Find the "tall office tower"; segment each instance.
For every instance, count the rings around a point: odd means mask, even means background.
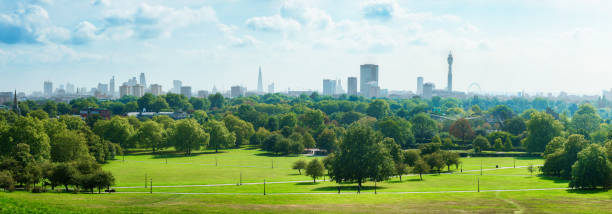
[[[218,93],[218,90],[215,85],[214,87],[213,85],[212,94],[214,94]]]
[[[449,51],[449,54],[447,60],[449,68],[448,69],[448,81],[447,90],[450,92],[452,92],[452,71],[453,57],[451,53]]]
[[[66,86],[66,93],[70,94],[74,94],[75,92],[75,86],[73,84],[69,83],[67,83]]]
[[[336,80],[326,79],[324,79],[323,82],[323,95],[330,96],[335,94],[336,92]]]
[[[173,83],[173,87],[172,92],[177,94],[180,93],[180,90],[182,86],[182,81],[178,80],[174,80]]]
[[[44,84],[44,96],[47,97],[51,97],[53,93],[53,83],[49,81],[45,81]]]
[[[341,80],[339,79],[337,80],[336,81],[336,87],[335,94],[345,94],[345,93],[344,89],[341,84]]]
[[[119,93],[120,97],[129,96],[127,95],[132,95],[132,87],[131,89],[132,86],[127,85],[129,84],[124,84],[119,87]]]
[[[137,82],[136,77],[132,77],[132,78],[128,80],[128,84],[129,86],[133,86],[138,84],[138,80]]]
[[[185,97],[190,98],[192,95],[192,88],[189,86],[182,86],[180,89],[180,94],[184,95]]]
[[[268,85],[268,93],[272,93],[271,94],[275,93],[275,85],[276,84],[272,83]]]
[[[116,96],[115,95],[115,76],[112,76],[112,77],[109,82],[109,95],[112,97]]]
[[[206,90],[200,90],[197,92],[197,96],[200,98],[207,98],[209,94],[210,93]]]
[[[140,73],[139,81],[140,85],[141,85],[145,88],[147,88],[146,80],[145,75],[144,73]]]
[[[435,85],[432,83],[425,83],[423,86],[423,98],[430,99],[432,98],[434,89],[435,89]]]
[[[246,90],[246,88],[241,86],[232,86],[231,89],[230,94],[231,98],[242,97],[240,96],[245,96]]]
[[[423,81],[424,81],[423,77],[417,77],[417,95],[421,96],[423,93]]]
[[[83,95],[87,94],[87,88],[86,87],[82,87],[78,92],[77,90],[77,94]]]
[[[362,95],[369,97],[373,94],[369,92],[370,87],[375,86],[379,86],[378,83],[379,66],[378,65],[370,64],[364,64],[360,66],[360,91]]]
[[[106,84],[99,83],[98,86],[97,90],[100,94],[105,95],[109,94],[108,93],[108,85]]]
[[[60,84],[59,89],[60,90],[65,90],[65,88],[63,84]]]
[[[264,92],[263,85],[262,77],[261,66],[259,68],[258,82],[257,91],[258,93],[262,93]]]
[[[144,86],[140,85],[141,84],[137,84],[133,86],[132,87],[132,91],[131,91],[133,96],[138,97],[138,98],[144,96]]]
[[[348,77],[347,84],[347,91],[348,95],[357,95],[358,91],[357,87],[357,77]]]
[[[151,84],[150,86],[152,95],[153,95],[157,96],[162,95],[162,86],[159,84]]]

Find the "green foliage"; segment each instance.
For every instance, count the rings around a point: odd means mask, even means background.
[[[27,117],[19,117],[9,129],[8,128],[6,139],[0,142],[0,146],[1,154],[8,155],[15,154],[17,144],[22,144],[28,145],[28,150],[35,160],[45,160],[50,158],[50,141],[45,131],[43,122],[35,118]]]
[[[292,168],[293,169],[298,170],[298,171],[301,176],[301,170],[305,169],[307,164],[305,161],[300,159],[300,160],[297,161],[293,163]]]
[[[494,145],[495,151],[498,151],[499,152],[503,150],[503,143],[501,138],[497,138],[496,140],[495,138]]]
[[[305,174],[313,178],[313,183],[316,183],[316,178],[324,175],[324,169],[323,165],[319,159],[312,159],[307,165],[306,167]]]
[[[416,161],[413,167],[413,172],[419,174],[421,180],[423,180],[422,175],[424,173],[428,173],[431,168],[423,159],[420,159]]]
[[[165,140],[166,135],[162,125],[161,125],[154,121],[150,120],[143,123],[141,125],[136,132],[134,136],[135,140],[137,141],[137,145],[147,148],[151,148],[153,152],[155,152],[166,147],[166,138]]]
[[[468,120],[463,118],[457,120],[450,126],[449,133],[455,137],[460,139],[465,142],[466,140],[470,140],[471,138],[474,134],[470,124]]]
[[[512,141],[510,137],[508,136],[507,136],[503,144],[503,151],[511,151],[513,148]]]
[[[108,140],[114,143],[120,144],[122,148],[134,148],[135,146],[133,141],[129,141],[130,137],[134,134],[134,129],[127,118],[123,117],[116,116],[108,120],[100,120],[96,122],[93,129],[95,133],[105,140]]]
[[[85,158],[89,156],[88,149],[85,138],[79,132],[70,130],[64,130],[59,133],[53,136],[50,142],[51,148],[51,160],[55,162],[67,162]]]
[[[223,121],[228,130],[235,134],[235,145],[237,146],[244,145],[248,144],[249,140],[251,137],[255,132],[252,124],[249,123],[233,115],[229,114],[227,114],[223,119]]]
[[[586,133],[590,133],[598,129],[601,119],[594,106],[590,104],[582,104],[573,116],[571,120],[571,123],[576,130],[581,129],[585,129]]]
[[[414,135],[417,143],[422,143],[426,142],[432,138],[437,132],[438,129],[436,121],[430,118],[427,114],[423,113],[420,113],[416,115],[411,119],[412,126],[411,128]]]
[[[479,153],[486,149],[490,148],[490,144],[486,137],[478,136],[473,140],[472,144],[474,151],[475,152]]]
[[[389,115],[390,111],[389,105],[386,101],[378,99],[370,103],[367,109],[367,115],[375,118],[380,119],[388,115]]]
[[[570,188],[595,188],[599,187],[608,188],[612,185],[612,164],[608,159],[605,149],[597,144],[591,144],[582,151],[578,153],[577,161],[572,166],[571,180],[569,184]]]
[[[440,143],[425,143],[427,144],[423,144],[419,145],[420,154],[423,155],[431,154],[436,152],[440,151],[441,145]]]
[[[406,148],[414,146],[415,139],[413,134],[411,130],[411,124],[407,121],[402,118],[396,117],[387,117],[377,121],[375,125],[376,129],[380,131],[384,137],[389,137],[394,139],[402,148]]]
[[[168,141],[170,145],[174,145],[177,151],[184,152],[185,155],[191,155],[193,150],[200,150],[201,147],[206,147],[209,143],[210,135],[204,131],[196,121],[192,119],[183,119],[176,122],[175,127],[170,130]]]
[[[317,143],[318,148],[327,150],[330,153],[336,150],[338,146],[337,137],[336,139],[336,134],[333,130],[326,128],[321,132],[317,138]]]
[[[560,136],[562,127],[563,126],[550,115],[546,113],[542,112],[535,112],[531,114],[531,119],[527,123],[527,137],[525,142],[527,151],[532,152],[542,152],[545,150],[546,144],[552,140],[555,136]]]
[[[306,112],[299,117],[299,121],[302,127],[308,128],[312,130],[318,130],[323,127],[325,119],[325,116],[323,112],[319,110],[307,110]]]
[[[514,117],[510,119],[505,121],[504,122],[503,130],[510,133],[514,135],[518,135],[522,133],[526,130],[526,125],[525,120],[521,117]]]
[[[215,149],[215,152],[218,152],[219,149],[225,149],[233,147],[236,145],[236,135],[228,130],[225,125],[223,121],[210,120],[205,124],[205,129],[210,135],[210,142],[209,147]]]
[[[213,109],[220,109],[224,107],[224,101],[225,103],[224,97],[219,93],[217,93],[213,95],[209,95],[208,100],[209,98],[210,104],[210,108]]]

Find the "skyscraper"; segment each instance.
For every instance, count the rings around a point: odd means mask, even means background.
[[[450,92],[452,92],[452,71],[453,57],[450,51],[447,59],[449,68],[448,69],[448,81],[447,90]]]
[[[192,88],[189,86],[182,86],[180,89],[180,94],[184,95],[185,97],[190,98],[192,95]]]
[[[348,77],[347,84],[347,89],[348,95],[357,95],[358,92],[357,87],[357,77]]]
[[[116,96],[115,95],[115,76],[112,76],[112,77],[109,82],[109,95],[112,97]]]
[[[144,96],[144,86],[140,85],[141,84],[137,84],[133,86],[132,85],[131,93],[132,91],[132,96],[139,97],[137,98]]]
[[[379,66],[374,64],[364,64],[360,66],[360,91],[363,96],[370,97],[375,97],[378,95],[374,93],[370,93],[370,88],[373,87],[379,87],[378,78],[379,70]]]
[[[140,85],[141,85],[145,88],[147,88],[146,80],[145,75],[144,73],[140,73],[140,82],[139,80]]]
[[[44,96],[47,97],[51,97],[53,93],[53,83],[49,81],[45,81],[44,84]]]
[[[124,84],[119,87],[119,91],[120,97],[122,97],[127,96],[132,94],[132,90],[131,86],[128,85],[128,84]]]
[[[151,89],[151,93],[156,96],[162,95],[162,86],[158,84],[151,84],[150,87]]]
[[[257,91],[258,93],[262,93],[264,92],[263,85],[262,77],[261,66],[259,68],[258,82]]]
[[[174,80],[173,83],[173,87],[172,92],[177,94],[180,93],[180,90],[182,86],[182,81],[178,80]]]
[[[425,83],[423,86],[423,98],[430,99],[432,98],[434,89],[435,89],[435,85],[432,83]]]
[[[66,93],[70,94],[74,94],[75,92],[75,86],[73,84],[69,83],[67,83],[66,86]]]
[[[272,93],[271,94],[275,93],[275,85],[276,84],[272,83],[268,85],[268,93]]]
[[[108,85],[106,84],[99,83],[97,89],[98,92],[103,95],[107,95],[108,93]]]
[[[423,93],[423,81],[424,81],[423,77],[417,77],[417,95],[421,96]]]
[[[246,88],[241,86],[232,86],[230,92],[230,93],[231,98],[242,97],[240,96],[245,96],[246,90]]]
[[[324,79],[323,82],[323,95],[330,96],[336,94],[336,80],[326,79]]]

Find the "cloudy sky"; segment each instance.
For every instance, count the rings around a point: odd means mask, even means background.
[[[375,63],[380,65],[380,85],[392,90],[416,90],[416,76],[423,76],[426,82],[434,82],[439,89],[446,86],[446,57],[451,49],[454,56],[454,88],[466,91],[471,83],[479,83],[484,91],[515,93],[521,90],[532,92],[560,92],[598,94],[604,89],[612,88],[612,70],[609,64],[612,54],[611,1],[603,0],[511,0],[432,0],[428,1],[358,0],[288,0],[171,0],[0,0],[0,90],[42,91],[43,81],[50,80],[57,86],[70,82],[80,87],[91,88],[115,75],[119,84],[144,71],[150,83],[161,83],[167,91],[175,78],[196,89],[211,90],[213,86],[226,89],[233,85],[243,85],[250,89],[256,89],[258,65],[262,67],[264,84],[275,83],[278,91],[314,89],[321,90],[323,78],[342,79],[345,88],[347,76],[359,76],[359,64]]]

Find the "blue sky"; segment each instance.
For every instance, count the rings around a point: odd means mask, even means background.
[[[369,0],[302,1],[260,0],[175,0],[171,1],[145,0],[0,0],[0,90],[42,91],[43,80],[53,81],[56,86],[70,82],[80,87],[90,88],[115,76],[120,83],[142,72],[146,73],[149,83],[161,83],[167,91],[175,78],[198,90],[211,90],[213,86],[226,89],[233,85],[243,85],[250,89],[256,89],[258,66],[262,66],[264,84],[275,83],[278,91],[311,89],[320,90],[323,78],[342,79],[345,87],[347,76],[358,76],[360,63],[376,63],[380,65],[380,85],[393,90],[415,90],[417,75],[441,88],[446,86],[446,56],[451,49],[455,58],[454,85],[457,90],[466,90],[469,84],[476,82],[486,91],[514,93],[523,90],[530,92],[560,92],[597,94],[612,87],[612,71],[607,63],[612,56],[612,34],[610,26],[612,2],[601,0],[572,1],[568,0],[511,1],[493,0],[441,0],[419,1]]]

